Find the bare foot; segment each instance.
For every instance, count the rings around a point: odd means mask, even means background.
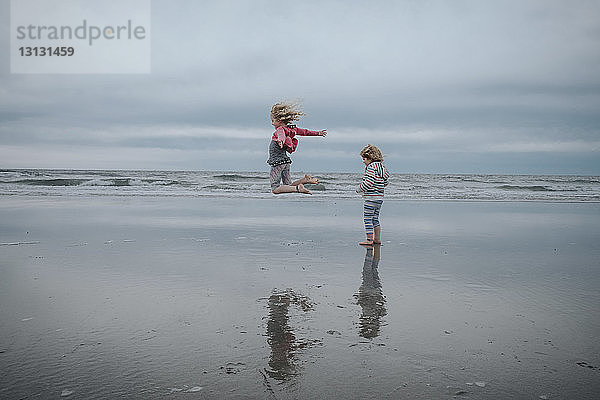
[[[307,194],[313,195],[312,194],[309,190],[305,188],[303,184],[300,184],[296,186],[296,188],[297,192]]]
[[[306,182],[304,183],[317,184],[319,183],[319,180],[317,178],[311,177],[308,173],[307,175],[306,173],[304,178]]]

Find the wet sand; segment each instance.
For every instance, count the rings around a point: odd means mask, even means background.
[[[269,199],[165,198],[0,198],[0,398],[60,398],[77,399],[138,398],[392,399],[451,398],[595,399],[600,391],[600,203],[405,202],[388,200],[382,207],[383,246],[370,250],[356,245],[363,237],[360,200],[332,201],[294,196]]]

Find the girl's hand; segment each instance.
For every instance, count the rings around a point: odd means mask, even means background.
[[[324,135],[325,137],[327,133],[326,130],[321,130],[320,132],[319,130],[319,135],[324,137]]]

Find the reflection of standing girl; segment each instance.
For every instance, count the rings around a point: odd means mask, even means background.
[[[375,244],[381,244],[381,232],[379,220],[379,214],[384,195],[384,189],[388,184],[389,175],[383,163],[383,156],[380,150],[375,146],[370,144],[363,148],[360,154],[366,167],[363,179],[357,190],[358,193],[363,193],[364,203],[364,221],[366,233],[366,240],[359,244],[369,246]]]
[[[362,307],[362,312],[359,321],[359,335],[364,338],[371,339],[379,335],[382,323],[381,318],[387,314],[385,306],[386,300],[383,294],[382,287],[378,272],[378,265],[380,258],[380,252],[381,246],[367,247],[364,263],[362,277],[362,283],[357,294],[357,303]]]

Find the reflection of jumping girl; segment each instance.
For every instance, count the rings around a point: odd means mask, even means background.
[[[270,177],[271,187],[274,194],[297,192],[307,194],[313,194],[303,186],[307,183],[315,184],[319,181],[307,174],[301,179],[291,182],[290,170],[291,160],[286,153],[290,153],[294,152],[297,146],[298,142],[296,135],[303,136],[326,136],[326,130],[316,131],[312,131],[296,127],[292,122],[299,120],[304,114],[299,108],[298,104],[286,103],[278,103],[272,106],[270,114],[272,124],[276,129],[272,136],[269,148],[269,160],[266,162],[271,166]]]
[[[364,222],[366,233],[366,240],[359,244],[368,246],[381,243],[381,230],[379,220],[379,214],[384,195],[384,189],[388,184],[389,175],[383,163],[383,156],[380,150],[375,146],[370,144],[363,148],[360,154],[366,167],[362,183],[358,187],[357,192],[363,194],[364,200]]]

